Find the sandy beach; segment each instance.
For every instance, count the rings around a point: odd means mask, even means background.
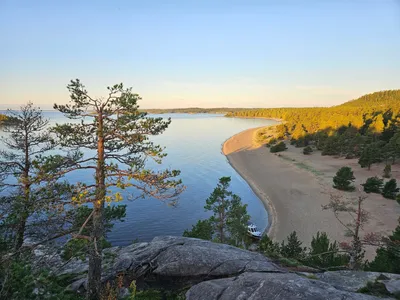
[[[338,194],[349,200],[361,194],[369,195],[364,204],[364,209],[370,213],[370,222],[363,228],[364,233],[375,232],[385,235],[392,232],[397,225],[400,214],[400,206],[396,201],[383,198],[380,194],[366,194],[360,191],[350,192],[342,192],[332,188],[332,179],[338,169],[343,166],[351,166],[357,179],[355,183],[356,188],[361,188],[360,183],[365,182],[366,178],[382,174],[383,166],[378,164],[373,166],[370,171],[360,168],[356,159],[346,160],[347,159],[323,156],[318,152],[308,156],[302,154],[302,148],[298,148],[288,145],[289,149],[279,155],[270,153],[268,148],[258,143],[256,139],[257,132],[260,128],[245,130],[229,139],[223,144],[223,151],[233,168],[245,179],[256,194],[263,202],[269,214],[269,223],[268,234],[275,240],[280,241],[286,238],[289,233],[295,230],[305,246],[309,245],[313,236],[319,231],[327,232],[330,238],[339,241],[347,240],[343,226],[338,221],[331,211],[322,210],[322,205],[329,203],[331,194]],[[396,164],[393,168],[393,177],[400,181],[400,168]],[[371,259],[376,251],[371,247],[367,250],[366,257]],[[343,216],[344,221],[349,221],[348,216]]]

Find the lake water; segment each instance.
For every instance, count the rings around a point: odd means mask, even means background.
[[[221,151],[221,147],[224,141],[235,134],[250,128],[275,124],[275,121],[262,119],[246,119],[226,118],[222,115],[206,114],[166,114],[152,116],[171,117],[172,123],[164,134],[153,138],[157,143],[166,147],[167,156],[163,161],[163,166],[181,170],[181,178],[187,189],[180,195],[177,207],[172,207],[155,199],[141,199],[133,201],[125,200],[121,203],[127,205],[126,217],[124,222],[116,223],[108,238],[113,245],[126,245],[137,239],[141,241],[148,241],[159,235],[182,235],[183,231],[189,228],[200,219],[208,218],[210,214],[204,211],[205,201],[217,184],[220,177],[225,176],[231,176],[231,190],[242,198],[243,203],[248,204],[248,210],[252,221],[262,230],[268,225],[268,216],[263,204],[256,196],[248,185],[229,164],[226,158]],[[67,178],[73,181],[83,181],[92,180],[92,175],[83,172],[72,174]],[[44,112],[45,116],[53,122],[64,123],[67,119],[57,112]]]

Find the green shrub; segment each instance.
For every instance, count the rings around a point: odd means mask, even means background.
[[[386,164],[384,169],[383,172],[383,177],[386,178],[390,178],[391,176],[391,169],[392,169],[390,164]]]
[[[293,231],[287,238],[287,244],[285,244],[285,241],[282,241],[280,249],[280,253],[283,257],[287,258],[300,259],[304,257],[306,248],[302,248],[302,242],[298,239],[296,231]]]
[[[382,191],[382,195],[386,198],[391,199],[396,199],[396,196],[400,189],[398,188],[397,187],[397,183],[395,179],[392,179],[387,182],[386,183]]]
[[[264,235],[260,240],[258,246],[258,250],[265,255],[271,258],[275,258],[279,256],[280,250],[279,244],[275,242],[275,243],[266,235]]]
[[[367,263],[366,268],[367,271],[382,272],[393,273],[400,274],[400,217],[398,225],[395,229],[390,236],[389,236],[384,240],[384,244],[376,250],[376,255],[373,261],[369,263]]]
[[[20,259],[17,261],[13,261],[1,264],[0,273],[0,299],[13,299],[17,300],[42,299],[78,300],[83,300],[84,298],[65,288],[72,283],[73,276],[68,274],[63,276],[55,276],[51,274],[46,270],[39,270],[35,271],[31,268],[29,260],[24,259]]]
[[[205,240],[211,240],[214,232],[213,229],[211,222],[207,219],[205,220],[199,220],[196,224],[192,226],[192,230],[185,230],[183,234],[184,237],[188,237],[197,238]]]
[[[283,142],[279,142],[279,143],[271,147],[270,150],[271,153],[281,152],[287,149],[286,144]]]
[[[367,285],[364,287],[359,289],[358,292],[361,293],[375,296],[380,297],[385,297],[393,295],[387,290],[385,285],[383,283],[376,281],[374,282],[367,282]]]
[[[304,155],[308,155],[312,153],[313,151],[312,147],[308,146],[303,149],[303,153]]]
[[[361,185],[364,187],[364,191],[367,193],[378,193],[378,194],[382,192],[383,180],[384,179],[379,179],[379,178],[375,176],[376,177],[371,177],[367,179],[365,183]]]
[[[348,191],[352,191],[356,188],[352,185],[352,183],[355,179],[352,169],[349,167],[341,167],[336,174],[333,179],[334,184],[333,187],[340,190]]]
[[[339,254],[339,246],[335,240],[332,244],[325,232],[317,232],[316,236],[313,236],[311,243],[311,247],[309,251],[305,260],[305,264],[313,267],[328,268],[337,267],[341,267],[345,265],[349,262],[349,256],[346,254]]]
[[[271,138],[266,145],[266,147],[270,148],[272,146],[277,142],[277,139],[275,138]]]

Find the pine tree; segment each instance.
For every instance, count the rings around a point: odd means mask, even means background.
[[[119,202],[123,199],[121,193],[112,191],[117,188],[135,191],[134,198],[149,196],[173,201],[182,190],[181,181],[176,179],[180,172],[176,170],[154,171],[146,169],[146,161],[150,158],[159,164],[165,155],[162,147],[154,144],[148,137],[164,133],[171,121],[160,118],[149,118],[146,113],[138,110],[139,95],[133,93],[131,88],[125,89],[121,83],[108,88],[108,95],[104,98],[92,98],[86,90],[82,83],[78,80],[72,80],[68,87],[70,94],[70,104],[64,105],[54,105],[55,109],[63,113],[67,118],[81,120],[77,123],[57,124],[53,131],[56,135],[58,143],[66,149],[76,150],[67,160],[55,155],[48,160],[48,169],[59,169],[61,173],[72,172],[85,169],[92,172],[95,180],[91,183],[79,183],[77,196],[72,199],[78,204],[91,203],[94,208],[83,225],[91,222],[90,236],[79,234],[75,238],[86,239],[89,243],[89,261],[87,299],[99,299],[101,290],[102,252],[105,231],[104,226],[104,206],[106,202]],[[83,155],[82,149],[89,149],[87,156]]]
[[[240,197],[228,190],[231,179],[230,177],[221,177],[217,186],[206,201],[205,209],[214,213],[209,220],[216,235],[216,240],[221,243],[226,243],[241,246],[245,242],[247,230],[247,223],[250,218],[247,212],[247,205],[242,205]]]
[[[350,191],[354,190],[354,186],[350,185],[355,179],[352,169],[349,167],[341,167],[337,172],[333,179],[334,184],[333,187],[337,189],[346,191]]]
[[[392,169],[390,164],[386,164],[383,171],[383,177],[386,178],[390,178],[391,176],[391,171]]]
[[[313,236],[310,249],[307,255],[306,262],[311,266],[325,268],[338,267],[347,265],[349,259],[348,255],[342,254],[339,253],[339,246],[335,240],[332,244],[325,232],[317,232],[316,236]]]
[[[384,239],[384,245],[378,248],[376,252],[376,256],[372,262],[368,264],[366,269],[370,271],[380,272],[384,272],[400,274],[400,217],[399,220],[399,224],[393,232],[389,237]]]
[[[374,143],[365,147],[358,162],[362,168],[367,167],[369,171],[370,169],[372,164],[381,161],[379,147]]]
[[[193,225],[191,230],[185,230],[183,234],[184,237],[188,237],[197,238],[205,240],[212,240],[213,234],[214,234],[214,230],[212,225],[209,219],[205,219],[207,220],[200,220],[194,225]]]
[[[302,242],[298,239],[296,231],[293,231],[287,238],[287,244],[285,244],[285,241],[282,241],[280,249],[280,253],[283,257],[288,258],[300,259],[304,258],[305,250],[306,249],[302,247]]]
[[[371,177],[367,179],[365,183],[361,185],[364,187],[364,191],[367,193],[381,193],[383,184],[383,179],[379,179],[379,178],[375,176],[376,177]]]
[[[396,199],[396,196],[397,194],[400,190],[400,188],[397,187],[397,183],[395,179],[391,179],[385,184],[382,191],[382,195],[386,198],[391,199]]]
[[[247,212],[247,204],[242,204],[240,196],[233,194],[231,199],[229,208],[227,216],[227,229],[229,233],[230,237],[230,244],[238,247],[242,246],[245,241],[247,234],[247,227],[250,217]]]
[[[0,186],[0,190],[7,189],[1,200],[0,215],[5,216],[0,229],[13,237],[13,247],[15,251],[19,250],[23,244],[28,229],[31,228],[30,237],[34,236],[37,241],[44,238],[49,239],[53,236],[58,235],[62,232],[64,223],[60,223],[58,219],[64,208],[63,202],[72,194],[71,186],[58,180],[63,176],[50,170],[43,176],[38,173],[38,162],[44,157],[47,152],[55,147],[47,127],[49,121],[43,117],[42,111],[31,103],[20,107],[20,112],[11,111],[7,112],[15,121],[12,125],[2,128],[8,135],[0,140],[7,150],[0,151]],[[36,218],[28,223],[28,219],[40,214],[41,218]],[[51,228],[47,223],[52,224]]]
[[[332,211],[335,217],[338,221],[346,230],[346,235],[352,238],[351,243],[343,242],[339,245],[343,250],[347,252],[349,256],[349,269],[359,269],[363,262],[365,252],[363,248],[366,245],[376,243],[374,234],[365,235],[363,239],[361,237],[361,230],[365,224],[369,221],[368,212],[363,209],[362,206],[366,198],[365,196],[359,196],[356,202],[350,201],[343,201],[339,195],[331,195],[330,204],[322,206],[324,210],[328,209]],[[341,213],[345,213],[351,216],[352,222],[347,223],[341,220]]]

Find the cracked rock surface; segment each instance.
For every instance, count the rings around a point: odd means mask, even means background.
[[[379,280],[387,286],[388,291],[393,293],[399,290],[400,275],[365,272],[338,271],[313,274],[312,279],[307,278],[307,274],[294,273],[279,266],[263,255],[227,245],[191,238],[167,236],[153,238],[151,242],[137,243],[124,247],[113,247],[103,251],[103,281],[113,280],[120,274],[124,274],[127,280],[127,287],[133,279],[147,287],[178,288],[191,287],[186,294],[188,300],[247,299],[257,300],[262,299],[309,299],[314,300],[323,299],[334,300],[383,299],[355,292],[369,281]],[[52,265],[54,274],[72,274],[75,278],[69,288],[83,293],[87,285],[86,273],[88,261],[72,260],[67,264],[54,256]]]
[[[255,300],[261,299],[288,300],[302,299],[313,300],[357,300],[366,299],[364,300],[381,299],[372,296],[339,290],[327,283],[317,280],[311,280],[293,273],[281,273],[279,274],[246,272],[234,278],[229,278],[206,281],[193,286],[186,294],[186,300],[214,300],[249,299]]]

